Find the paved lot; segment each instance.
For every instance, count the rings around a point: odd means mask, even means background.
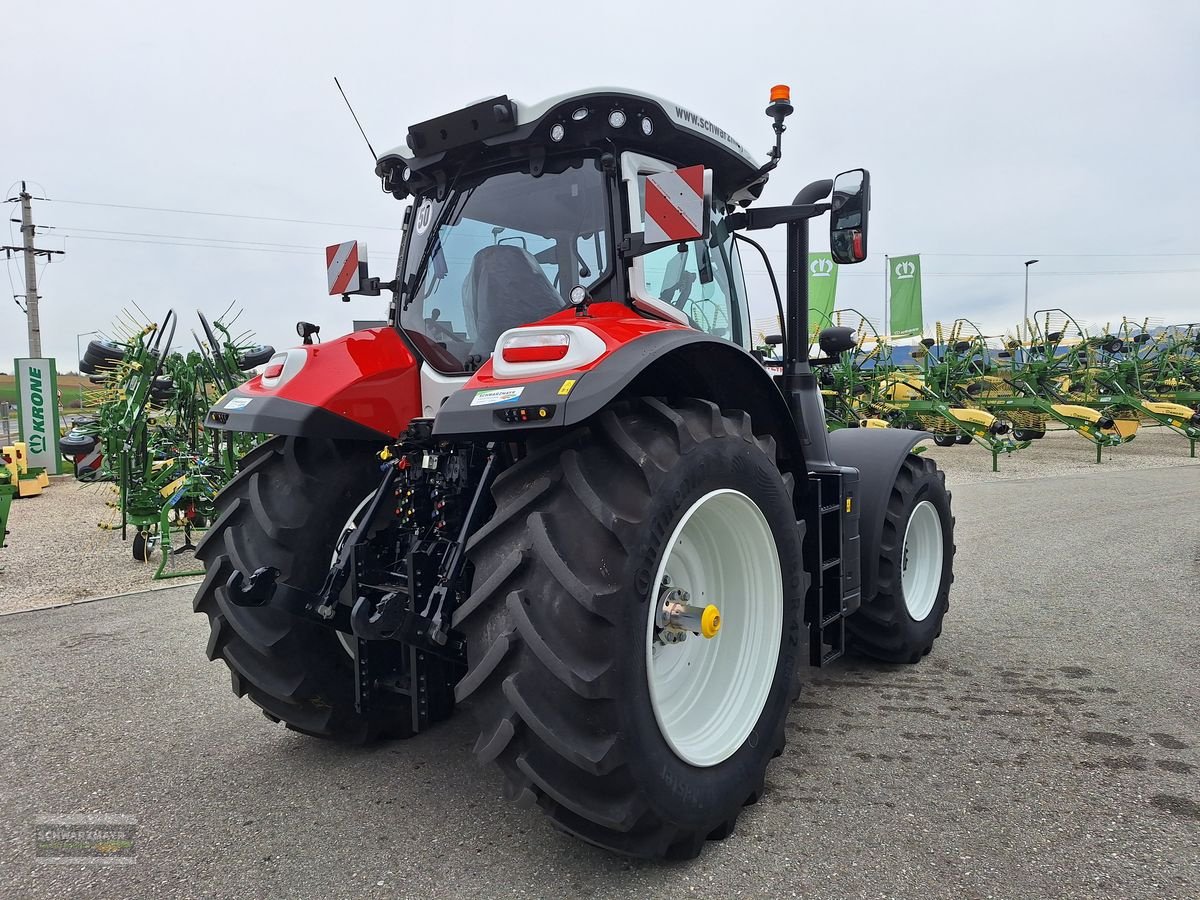
[[[1200,466],[963,485],[955,491],[959,546],[958,575],[945,635],[925,663],[909,669],[843,662],[815,675],[790,718],[790,748],[770,769],[770,794],[743,815],[736,834],[687,865],[648,864],[616,858],[560,836],[537,813],[502,802],[497,778],[470,760],[471,729],[468,715],[410,742],[360,752],[309,740],[268,724],[251,704],[232,698],[224,668],[203,659],[206,624],[190,612],[190,588],[0,617],[0,890],[7,896],[59,898],[65,896],[465,896],[1195,897],[1200,895],[1200,681],[1197,666],[1200,565]],[[30,822],[38,814],[134,815],[138,820],[136,863],[119,867],[53,866],[34,862]]]

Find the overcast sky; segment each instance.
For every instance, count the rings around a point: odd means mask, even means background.
[[[338,74],[378,151],[401,144],[409,124],[503,92],[527,102],[592,84],[621,84],[674,99],[714,121],[762,156],[772,140],[764,109],[771,84],[790,83],[798,112],[788,122],[784,158],[763,199],[784,204],[807,182],[861,164],[873,172],[871,259],[842,273],[838,303],[882,313],[883,254],[923,253],[926,322],[968,315],[993,334],[1016,325],[1021,312],[1023,259],[1040,256],[1030,281],[1031,308],[1061,306],[1094,323],[1149,315],[1169,322],[1200,320],[1200,180],[1193,168],[1200,145],[1200,4],[1193,2],[760,3],[756,2],[626,3],[410,3],[210,2],[199,4],[8,0],[0,17],[0,81],[4,86],[0,188],[25,178],[46,201],[34,204],[40,246],[67,250],[40,274],[44,352],[72,370],[77,332],[107,329],[118,310],[135,301],[155,319],[172,306],[181,313],[188,342],[197,307],[215,316],[233,300],[246,309],[241,321],[277,347],[294,344],[297,318],[320,323],[325,337],[347,331],[352,318],[382,318],[384,303],[362,297],[347,305],[326,296],[323,245],[351,238],[368,240],[375,275],[393,271],[402,204],[379,190],[371,158],[332,83]],[[0,274],[0,371],[26,352],[26,321]],[[345,224],[300,224],[81,204],[119,204]],[[765,278],[751,275],[752,304],[759,317],[772,309]],[[17,260],[5,265],[18,293],[24,290]],[[258,243],[229,250],[200,238]],[[21,242],[13,224],[1,243]]]

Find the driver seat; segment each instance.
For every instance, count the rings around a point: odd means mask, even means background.
[[[565,308],[566,302],[547,279],[534,257],[525,249],[509,244],[497,244],[480,250],[475,254],[463,286],[463,304],[469,332],[476,336],[470,352],[484,360],[491,354],[500,335],[508,329],[535,322]]]

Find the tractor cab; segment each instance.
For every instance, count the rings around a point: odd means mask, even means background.
[[[643,315],[688,326],[747,348],[751,346],[748,303],[739,257],[724,215],[758,197],[767,176],[743,146],[715,124],[675,103],[622,90],[598,89],[565,95],[531,106],[500,96],[410,127],[406,146],[384,155],[376,167],[386,191],[412,202],[405,213],[405,239],[397,271],[391,319],[425,361],[443,376],[471,373],[488,360],[502,332],[542,320],[572,306],[572,291],[587,302],[608,301],[631,305]],[[646,179],[700,163],[705,167],[705,221],[694,239],[670,243],[646,253],[629,254],[631,238],[644,232]]]

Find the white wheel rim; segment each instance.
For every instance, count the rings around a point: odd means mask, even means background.
[[[755,502],[738,491],[724,489],[705,494],[686,511],[671,536],[651,590],[647,623],[646,664],[651,705],[662,735],[677,756],[694,767],[714,766],[731,757],[751,735],[765,705],[775,677],[783,628],[782,569],[770,526]],[[717,605],[721,616],[721,629],[711,640],[690,632],[681,643],[665,644],[656,637],[655,617],[665,576],[673,587],[689,592],[692,606]]]
[[[936,507],[928,500],[917,503],[911,513],[905,534],[901,560],[901,583],[905,604],[910,617],[915,621],[922,621],[928,617],[936,602],[940,587],[943,562],[943,542],[941,522]]]
[[[349,535],[358,527],[358,520],[374,497],[377,491],[373,490],[358,504],[340,531],[331,557],[330,568],[336,563],[341,549]],[[356,650],[352,642],[354,637],[341,631],[335,631],[337,637],[346,653],[353,658]]]

